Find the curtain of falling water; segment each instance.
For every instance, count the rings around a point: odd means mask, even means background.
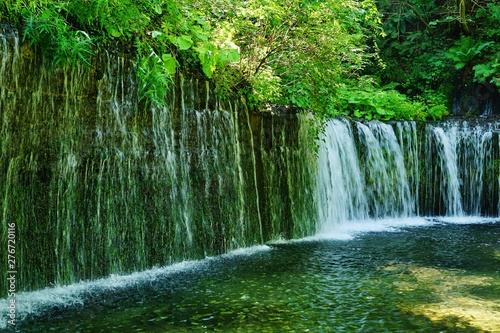
[[[314,160],[302,158],[309,150],[308,136],[301,127],[308,122],[304,117],[293,115],[283,121],[275,144],[268,147],[272,152],[284,148],[283,154],[260,154],[261,127],[272,126],[272,121],[254,114],[238,99],[219,101],[212,86],[204,80],[180,75],[166,99],[167,107],[155,105],[146,108],[138,104],[133,58],[123,54],[108,54],[101,49],[92,68],[76,67],[47,69],[38,55],[20,41],[16,31],[3,31],[0,39],[0,102],[1,122],[0,188],[2,249],[5,242],[8,223],[16,222],[19,290],[29,290],[101,277],[116,273],[123,274],[186,259],[200,258],[282,237],[302,237],[313,233],[316,216],[301,202],[314,202]],[[285,164],[278,171],[265,168],[277,163],[274,158]],[[0,250],[1,271],[7,263],[5,252]],[[1,279],[0,289],[5,290],[6,279]],[[286,203],[280,204],[280,198],[286,198]]]
[[[402,122],[387,124],[375,121],[365,123],[334,119],[326,124],[319,151],[317,184],[320,231],[330,232],[339,224],[351,220],[394,218],[402,218],[416,216],[498,216],[499,190],[498,183],[499,168],[498,131],[493,124],[485,123],[473,125],[463,121],[454,121],[421,125],[419,130],[414,122]]]
[[[315,189],[310,182],[316,176],[316,159],[313,149],[299,149],[310,137],[310,126],[311,122],[310,115],[306,114],[300,115],[300,121],[295,123],[291,126],[290,118],[295,115],[279,116],[271,115],[261,118],[260,127],[260,149],[256,150],[262,157],[262,163],[260,174],[262,174],[267,185],[263,191],[262,201],[267,210],[263,213],[268,215],[271,219],[265,219],[269,224],[265,229],[273,234],[280,233],[281,238],[287,239],[300,237],[302,235],[315,233],[317,229],[316,218],[310,219],[317,215]],[[295,140],[290,141],[290,131],[299,133]],[[308,182],[310,186],[300,186]],[[310,166],[304,169],[304,165]]]
[[[436,125],[427,125],[425,129],[424,151],[422,155],[426,157],[423,164],[424,169],[421,190],[422,212],[426,215],[445,215],[449,216],[478,215],[494,216],[498,214],[498,188],[497,179],[499,172],[498,147],[493,143],[498,141],[498,129],[494,128],[493,124],[484,123],[480,124],[472,124],[466,121],[460,122],[449,122]]]

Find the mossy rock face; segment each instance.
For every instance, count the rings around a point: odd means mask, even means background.
[[[21,56],[25,60],[34,58],[35,56],[35,50],[30,46],[26,43],[23,43],[20,50]]]
[[[300,121],[297,115],[264,117],[258,112],[249,111],[242,98],[219,99],[213,83],[199,73],[177,73],[163,105],[140,102],[136,77],[137,63],[133,53],[98,50],[90,66],[81,65],[54,67],[35,49],[21,42],[16,31],[0,38],[0,110],[2,117],[0,128],[0,200],[4,206],[3,221],[15,221],[22,239],[17,259],[25,264],[19,274],[25,291],[42,288],[50,284],[67,284],[82,280],[99,278],[114,273],[132,272],[187,259],[197,259],[226,252],[232,249],[258,244],[285,234],[289,237],[310,235],[314,230],[302,217],[313,218],[312,205],[307,206],[307,213],[300,213],[303,193],[294,187],[310,188],[315,180],[307,159],[295,157],[308,154],[308,147],[298,144],[307,137],[300,131]],[[260,153],[264,131],[272,144],[268,155]],[[268,202],[280,202],[286,196],[287,203],[267,209]],[[0,262],[7,262],[1,251]],[[279,169],[268,169],[274,165],[280,165]],[[31,256],[35,248],[38,256]],[[292,199],[300,204],[291,205]]]
[[[488,83],[484,84],[478,83],[472,83],[467,86],[458,86],[455,91],[455,96],[453,108],[453,116],[461,116],[469,118],[475,118],[479,117],[486,118],[500,116],[500,95],[497,88]]]

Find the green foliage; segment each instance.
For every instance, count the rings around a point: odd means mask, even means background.
[[[384,60],[385,65],[383,69],[379,69],[375,71],[380,78],[381,84],[398,83],[397,90],[408,96],[410,100],[429,101],[434,101],[433,104],[449,104],[454,86],[454,69],[450,60],[446,55],[447,49],[439,49],[448,42],[438,38],[432,37],[422,32],[418,31],[409,34],[403,39],[384,44],[381,52],[381,56]]]
[[[69,63],[82,62],[90,65],[90,59],[93,55],[93,42],[89,35],[84,31],[75,29],[70,26],[67,21],[60,13],[62,9],[58,4],[48,4],[44,7],[40,6],[40,3],[33,1],[25,2],[17,1],[15,8],[19,9],[24,20],[23,38],[29,41],[30,45],[34,46],[40,49],[48,58],[52,59],[54,65],[65,65]],[[24,3],[24,7],[20,6]]]
[[[492,44],[494,42],[488,42],[484,43],[476,42],[472,37],[468,36],[467,37],[463,37],[458,41],[456,42],[454,47],[450,48],[446,54],[449,58],[455,62],[455,69],[462,69],[471,62],[474,58],[480,54],[482,50]]]
[[[498,23],[500,20],[500,1],[496,0],[493,0],[484,5],[478,7],[474,18],[477,25],[478,34],[482,36],[484,40],[499,40],[500,36],[500,26]]]
[[[500,90],[500,56],[497,55],[494,59],[486,63],[482,64],[475,65],[473,68],[474,72],[474,79],[479,82],[482,83],[490,82],[496,85]]]
[[[386,36],[377,40],[380,50],[380,55],[385,67],[371,69],[380,79],[381,85],[393,82],[399,83],[398,91],[405,93],[413,102],[426,104],[428,113],[433,114],[440,104],[451,107],[453,91],[457,85],[470,85],[473,80],[484,83],[488,82],[497,84],[500,78],[498,59],[500,47],[496,42],[500,36],[500,27],[498,23],[500,16],[500,1],[476,1],[472,3],[468,1],[406,0],[394,2],[394,1],[379,1],[379,8],[384,18],[383,24]]]
[[[480,39],[489,41],[488,47],[481,50],[482,51],[473,62],[474,80],[483,83],[489,82],[496,85],[500,89],[500,43],[497,42],[500,40],[500,27],[498,23],[500,19],[500,1],[495,0],[479,7],[475,14],[475,21],[478,23],[477,28],[477,35]]]
[[[141,100],[145,99],[146,102],[153,102],[158,105],[163,105],[164,97],[167,92],[178,65],[175,59],[170,54],[164,54],[160,57],[148,43],[137,42],[136,46],[140,55],[138,63],[137,76],[139,80],[140,84],[139,88]]]
[[[430,101],[423,102],[417,100],[411,101],[404,95],[393,89],[398,84],[391,84],[381,88],[375,87],[367,81],[362,87],[344,87],[338,91],[338,99],[339,103],[338,107],[344,115],[369,120],[375,119],[378,120],[403,119],[420,120],[439,119],[448,113],[446,107],[442,104],[434,104]]]
[[[232,82],[232,89],[238,89],[252,96],[252,100],[260,104],[267,103],[293,104],[300,107],[312,109],[323,114],[333,114],[332,99],[339,84],[346,78],[356,77],[375,56],[375,51],[366,47],[365,43],[367,39],[381,33],[378,14],[374,1],[349,1],[329,0],[317,1],[275,0],[271,1],[255,0],[246,1],[244,6],[229,0],[211,1],[199,0],[195,5],[215,14],[211,18],[215,32],[227,32],[233,42],[239,46],[241,58],[239,62],[233,62],[219,78],[223,81]]]
[[[369,119],[434,119],[444,115],[459,71],[474,70],[474,79],[480,82],[492,82],[500,86],[499,45],[493,43],[500,35],[500,7],[498,1],[478,1],[474,7],[468,2],[425,0],[346,0],[191,0],[4,0],[0,7],[0,18],[22,26],[24,38],[57,66],[81,62],[89,64],[98,47],[117,44],[137,51],[137,72],[142,100],[162,104],[174,77],[180,69],[202,71],[208,79],[215,81],[219,95],[224,96],[233,92],[246,95],[249,105],[256,108],[268,103],[290,104],[313,111],[322,116],[344,115]],[[467,26],[470,35],[458,38]]]
[[[375,119],[380,120],[388,120],[395,116],[396,113],[392,106],[399,105],[406,100],[405,96],[400,94],[393,90],[377,90],[370,86],[370,89],[360,89],[352,88],[340,89],[338,93],[339,94],[340,108],[347,115],[353,114],[352,115],[357,118],[363,118],[369,120]],[[394,103],[391,107],[390,103]]]
[[[215,36],[203,14],[187,3],[169,0],[91,0],[69,1],[29,0],[7,0],[0,8],[1,17],[13,23],[22,25],[24,39],[44,54],[55,65],[75,64],[81,62],[89,65],[96,46],[105,47],[112,42],[121,44],[125,47],[135,46],[138,54],[138,76],[140,83],[141,98],[162,104],[172,78],[181,66],[200,68],[208,78],[212,78],[216,70],[239,60],[239,50],[234,44],[220,42],[219,39],[228,40],[222,36]]]
[[[141,0],[81,0],[79,1],[68,1],[66,9],[68,15],[75,20],[75,23],[80,25],[101,35],[117,38],[123,37],[124,39],[129,40],[142,34],[157,13],[156,7],[160,9],[161,0],[154,0],[149,2]]]

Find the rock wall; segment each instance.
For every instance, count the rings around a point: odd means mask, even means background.
[[[283,114],[260,114],[250,111],[242,99],[219,100],[212,83],[195,74],[178,74],[166,99],[167,107],[139,104],[134,58],[128,55],[100,50],[91,67],[52,68],[29,46],[21,42],[17,31],[4,28],[0,32],[0,116],[2,120],[0,134],[0,188],[2,248],[6,248],[8,225],[16,225],[16,256],[19,290],[29,290],[145,269],[187,259],[195,259],[261,243],[272,239],[301,237],[315,233],[314,161],[308,129],[307,115],[294,112]],[[7,266],[7,252],[0,251],[2,272]],[[5,291],[6,279],[1,279],[0,290]]]

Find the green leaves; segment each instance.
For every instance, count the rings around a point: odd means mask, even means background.
[[[208,36],[206,31],[200,26],[196,25],[194,25],[190,27],[190,31],[193,36],[198,39],[202,41],[206,41],[208,40]],[[204,24],[201,26],[207,26],[207,23],[203,20],[200,21]],[[196,22],[200,22],[199,18]]]
[[[462,79],[461,85],[471,85],[473,80],[493,83],[499,76],[494,67],[496,54],[500,53],[500,45],[492,43],[500,39],[500,29],[498,23],[500,16],[500,4],[499,0],[489,1],[481,1],[475,5],[468,1],[439,1],[408,0],[396,1],[382,0],[377,2],[384,21],[384,26],[388,38],[380,38],[376,40],[383,66],[375,72],[383,84],[392,81],[401,83],[399,91],[403,92],[412,99],[424,104],[428,101],[439,102],[428,106],[427,112],[434,110],[436,105],[452,105],[453,93],[456,89],[457,79]]]
[[[240,59],[240,55],[238,49],[231,48],[233,49],[226,49],[221,51],[219,55],[219,61],[222,62],[238,62]]]
[[[89,64],[93,53],[93,47],[97,39],[105,45],[115,38],[125,45],[133,43],[137,46],[139,58],[138,75],[141,82],[141,92],[160,104],[172,77],[182,65],[203,71],[208,78],[213,78],[216,71],[240,60],[239,48],[235,46],[228,35],[220,31],[215,34],[208,17],[212,14],[208,11],[203,14],[193,3],[186,1],[158,0],[135,0],[25,1],[17,0],[5,6],[0,6],[3,18],[4,10],[23,16],[26,23],[23,36],[32,45],[38,48],[57,65],[81,62]]]
[[[416,101],[409,101],[406,96],[394,90],[395,84],[390,84],[384,87],[376,87],[367,82],[360,87],[356,88],[348,86],[341,87],[338,92],[338,98],[339,102],[338,107],[343,115],[370,120],[374,119],[379,120],[404,119],[424,120],[430,117],[437,119],[441,118],[447,111],[444,105],[429,105]]]
[[[476,78],[478,78],[480,82],[485,82],[486,79],[496,74],[500,66],[498,63],[489,63],[485,64],[479,64],[473,67],[475,74]]]
[[[187,50],[191,48],[194,44],[194,43],[191,36],[187,35],[183,35],[179,36],[168,36],[169,41],[173,44],[178,47],[179,50]]]
[[[497,55],[493,60],[483,64],[479,64],[473,67],[474,73],[474,79],[481,83],[487,83],[489,82],[495,84],[500,90],[500,59]]]
[[[339,96],[342,101],[343,99],[342,108],[345,113],[352,113],[355,118],[363,118],[369,120],[375,119],[384,120],[388,120],[392,118],[396,115],[395,109],[397,105],[405,101],[406,97],[393,90],[383,91],[385,90],[377,90],[372,87],[370,90],[348,89],[339,89]]]
[[[446,54],[448,58],[449,58],[455,62],[455,69],[461,69],[470,63],[472,59],[482,52],[482,50],[495,42],[488,42],[484,43],[476,42],[472,37],[468,36],[469,37],[463,37],[458,41],[456,42],[454,47],[450,48]]]
[[[400,3],[370,0],[356,1],[327,0],[315,1],[283,0],[248,0],[242,3],[234,0],[178,0],[134,0],[26,1],[16,0],[16,13],[24,16],[26,24],[23,35],[59,65],[75,62],[90,63],[96,41],[136,46],[138,53],[138,77],[141,87],[141,97],[161,104],[174,75],[181,69],[199,70],[216,83],[218,92],[223,95],[232,92],[244,93],[252,105],[257,106],[266,103],[292,104],[324,115],[333,116],[340,113],[368,119],[391,119],[404,113],[394,105],[411,103],[393,89],[379,87],[371,77],[370,85],[364,85],[365,77],[384,65],[379,55],[382,43],[378,37],[384,36],[378,4],[392,8],[386,26],[390,28],[387,33],[394,38],[405,38],[404,43],[399,44],[397,57],[406,57],[420,66],[418,73],[426,83],[425,90],[434,82],[442,82],[439,72],[444,72],[451,59],[461,68],[490,47],[491,43],[470,43],[465,40],[462,44],[450,49],[448,59],[444,56],[416,60],[415,55],[420,49],[433,50],[432,44],[421,44],[427,35],[411,30],[432,18],[434,27],[442,26],[445,21],[439,16],[433,3],[423,3],[417,0],[406,0]],[[477,78],[483,80],[489,75],[498,76],[498,67],[493,62],[489,65],[475,67]],[[394,66],[387,75],[406,77],[409,66]],[[500,13],[494,5],[488,5],[478,19],[486,20],[493,13]],[[412,80],[405,80],[403,87],[409,86]]]
[[[242,6],[235,5],[230,1],[223,1],[224,8],[228,8],[223,21],[216,21],[216,32],[223,31],[229,32],[231,40],[240,47],[239,57],[235,50],[222,51],[218,56],[220,61],[231,61],[230,67],[242,74],[241,81],[251,86],[246,91],[262,103],[272,103],[293,104],[323,113],[330,112],[332,100],[337,84],[345,77],[356,77],[371,56],[370,52],[364,45],[366,38],[380,33],[380,22],[374,0],[359,1],[325,0],[321,1],[249,0]]]
[[[200,45],[195,47],[194,49],[197,53],[198,58],[201,64],[203,72],[208,78],[212,78],[213,74],[216,69],[217,61],[216,50],[214,46],[209,43],[200,43]]]
[[[31,45],[40,50],[44,55],[50,59],[53,65],[60,65],[75,64],[80,62],[85,64],[90,65],[90,60],[93,55],[93,41],[87,33],[83,31],[73,29],[64,18],[59,15],[57,7],[54,6],[33,12],[24,7],[25,16],[25,27],[23,33],[23,39],[28,40]]]
[[[144,100],[148,103],[154,102],[158,105],[164,105],[165,96],[170,86],[172,78],[176,71],[178,64],[171,54],[164,54],[160,57],[158,55],[150,44],[138,41],[135,43],[139,53],[139,61],[137,73],[137,76],[140,83],[139,89],[140,93],[140,99]]]
[[[163,64],[165,71],[168,75],[174,75],[176,72],[178,66],[178,62],[177,61],[171,54],[163,54],[162,56]]]
[[[116,38],[118,38],[122,36],[122,34],[116,27],[108,25],[105,25],[106,29],[110,35]]]

